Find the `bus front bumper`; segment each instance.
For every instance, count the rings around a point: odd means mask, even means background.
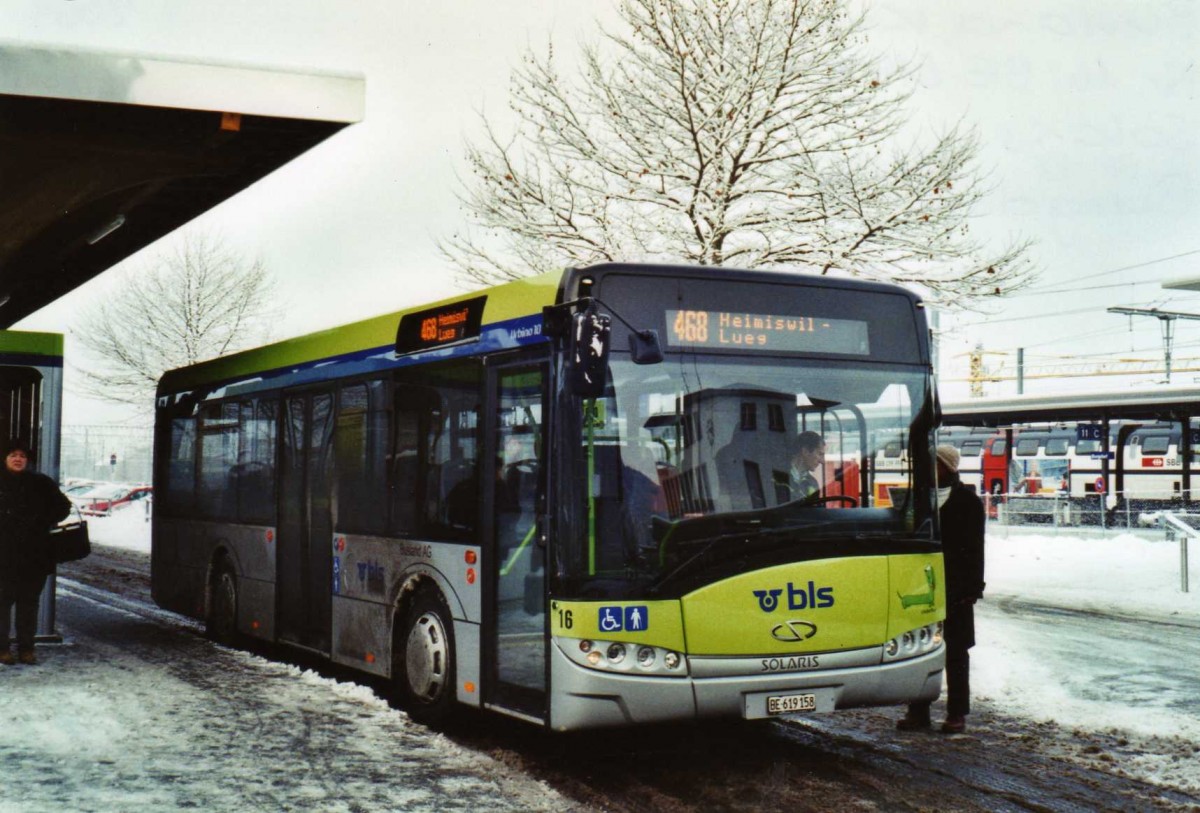
[[[916,700],[935,700],[940,694],[945,647],[924,655],[901,661],[871,665],[803,672],[776,672],[708,677],[646,677],[585,668],[571,661],[552,644],[550,728],[561,731],[718,717],[768,718],[767,697],[806,694],[815,695],[817,712],[856,707],[904,704]],[[747,658],[746,663],[761,661]]]

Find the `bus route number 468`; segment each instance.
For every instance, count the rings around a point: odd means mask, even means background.
[[[772,715],[816,711],[816,696],[812,694],[793,694],[791,695],[771,696],[767,697],[767,712]]]

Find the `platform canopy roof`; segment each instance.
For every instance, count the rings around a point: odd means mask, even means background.
[[[361,76],[177,61],[165,58],[0,44],[0,327],[8,327],[245,188],[363,116],[364,82]]]
[[[982,426],[1001,427],[1033,423],[1084,422],[1124,419],[1129,420],[1156,420],[1177,421],[1185,417],[1200,416],[1200,388],[1192,386],[1162,386],[1090,392],[1026,395],[972,399],[964,401],[942,403],[943,424],[949,426]]]

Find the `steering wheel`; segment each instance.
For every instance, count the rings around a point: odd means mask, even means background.
[[[804,499],[804,504],[816,504],[837,501],[850,507],[857,507],[859,503],[857,499],[846,495],[832,495],[818,496],[814,495]]]
[[[506,467],[510,470],[514,470],[525,475],[533,474],[538,470],[539,460],[530,458],[515,461]]]

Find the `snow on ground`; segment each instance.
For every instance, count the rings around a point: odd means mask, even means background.
[[[143,504],[135,504],[113,512],[111,516],[92,516],[84,518],[88,521],[89,537],[94,544],[135,550],[149,553],[151,537],[149,515]]]
[[[571,803],[545,784],[410,721],[366,689],[189,636],[142,606],[116,607],[103,592],[65,580],[60,587],[59,622],[67,634],[64,645],[40,647],[38,666],[0,667],[0,813],[57,813],[61,811],[176,811],[315,810],[346,813],[371,809],[436,813],[449,810],[558,811],[573,809]]]
[[[1074,755],[1084,762],[1100,757],[1125,774],[1191,792],[1200,791],[1200,713],[1195,682],[1200,644],[1200,542],[1189,542],[1189,592],[1182,592],[1180,543],[1166,540],[1162,531],[1105,535],[1101,531],[1079,535],[998,527],[989,528],[986,563],[987,596],[976,612],[977,645],[972,651],[972,696],[978,703],[1023,719],[1054,723],[1066,731],[1108,732],[1116,746],[1112,753]],[[1093,616],[1041,614],[1027,610],[1035,604],[1097,614]],[[1016,613],[1005,613],[999,606],[1014,600]]]
[[[1145,531],[1138,535],[1124,533],[1106,536],[1103,532],[1075,534],[1037,533],[1026,528],[993,526],[988,529],[986,569],[987,594],[1015,596],[1034,602],[1073,609],[1119,615],[1173,618],[1200,623],[1200,541],[1189,542],[1190,592],[1181,591],[1180,542],[1167,542],[1162,531]]]
[[[1200,542],[1190,543],[1190,593],[1181,591],[1179,542],[1167,541],[1161,532],[1118,533],[1100,531],[1077,533],[993,525],[989,527],[986,568],[987,596],[977,612],[978,645],[972,652],[973,697],[1008,714],[1089,731],[1124,730],[1140,737],[1165,742],[1158,753],[1141,753],[1139,775],[1171,777],[1168,784],[1200,788],[1200,767],[1178,766],[1180,749],[1200,747],[1200,714],[1180,713],[1158,697],[1131,697],[1127,703],[1099,702],[1078,690],[1078,686],[1111,679],[1101,666],[1068,651],[1058,660],[1043,641],[1041,647],[1031,646],[1032,627],[1024,626],[1019,615],[1006,615],[997,608],[1007,600],[1135,619],[1146,618],[1183,626],[1183,640],[1200,638]],[[91,538],[99,544],[149,552],[150,526],[142,509],[136,506],[111,516],[90,519]],[[1136,661],[1149,672],[1163,669],[1148,661]],[[1180,686],[1176,694],[1192,690]],[[1103,618],[1094,622],[1103,629]]]

